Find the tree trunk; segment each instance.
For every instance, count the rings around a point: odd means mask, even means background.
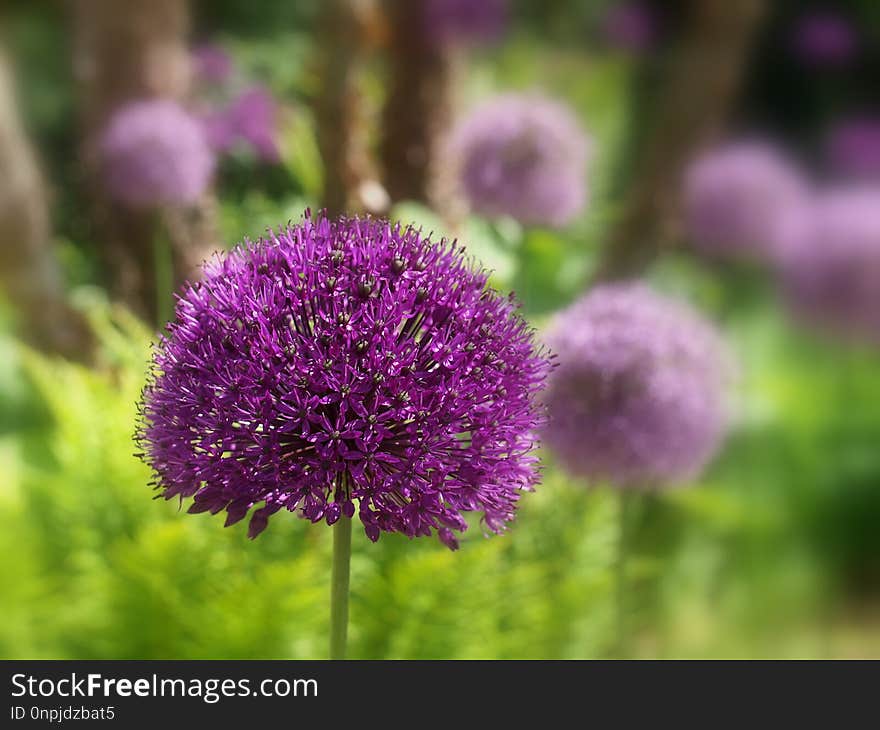
[[[392,201],[409,200],[430,203],[437,188],[435,163],[452,116],[451,99],[452,70],[449,53],[427,38],[423,0],[387,0],[390,25],[389,52],[389,90],[383,114],[381,149],[386,189]]]
[[[620,220],[612,231],[598,271],[598,279],[626,278],[638,275],[665,249],[680,237],[679,207],[682,176],[689,161],[721,132],[737,95],[751,47],[765,10],[765,0],[690,0],[684,35],[677,50],[671,55],[655,101],[656,107],[652,118],[653,130],[644,139],[631,171],[629,191]]]
[[[196,273],[198,265],[217,244],[215,200],[208,194],[201,203],[185,210],[168,210],[155,213],[133,212],[114,202],[102,185],[99,173],[97,151],[101,133],[109,118],[120,105],[136,99],[162,97],[184,101],[189,91],[190,67],[187,39],[190,22],[188,0],[73,0],[74,52],[73,70],[79,90],[83,161],[92,198],[95,229],[111,294],[123,301],[136,312],[152,321],[158,316],[157,296],[171,296],[171,292],[156,292],[154,241],[161,227],[170,242],[175,286]]]
[[[360,88],[360,71],[368,57],[373,34],[377,31],[378,11],[374,0],[325,0],[320,38],[323,46],[321,94],[316,101],[318,140],[324,165],[324,187],[322,206],[331,214],[367,212],[380,214],[387,211],[387,195],[378,180],[369,152],[368,133]]]
[[[92,343],[91,335],[82,316],[68,305],[64,295],[62,276],[59,265],[52,252],[49,209],[45,189],[35,156],[19,119],[11,74],[5,54],[0,50],[0,283],[21,316],[22,336],[29,343],[43,350],[79,359],[89,359]]]

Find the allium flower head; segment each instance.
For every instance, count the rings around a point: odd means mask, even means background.
[[[790,219],[782,258],[782,278],[786,294],[794,310],[806,320],[844,334],[880,343],[880,185],[835,189],[822,194],[800,215]]]
[[[197,81],[202,83],[219,84],[226,82],[232,76],[234,69],[234,63],[228,52],[220,46],[212,44],[205,44],[195,48],[192,52],[193,73]]]
[[[174,101],[157,99],[133,102],[119,109],[111,118],[100,140],[100,153],[105,187],[110,195],[123,204],[137,208],[146,208],[195,203],[210,184],[214,168],[214,156],[207,143],[201,124]]]
[[[458,166],[462,188],[473,210],[485,216],[510,216],[526,224],[565,225],[581,212],[588,199],[586,172],[591,144],[572,112],[562,105],[538,96],[510,94],[495,98],[477,108],[454,131],[451,146],[452,154]]]
[[[613,47],[633,53],[640,53],[649,49],[656,39],[657,31],[657,18],[650,8],[643,2],[620,2],[613,5],[609,8],[602,22],[602,33],[606,42]]]
[[[771,257],[775,246],[779,219],[790,207],[799,205],[806,194],[806,185],[797,170],[770,145],[754,142],[738,142],[721,146],[697,158],[686,171],[684,185],[684,202],[686,226],[693,243],[701,252],[720,257]]]
[[[183,292],[174,319],[155,351],[153,378],[144,391],[139,441],[165,499],[194,497],[189,512],[227,512],[227,526],[251,513],[249,535],[260,534],[272,514],[284,509],[330,524],[357,511],[369,538],[376,541],[382,531],[418,536],[436,533],[446,545],[457,547],[454,531],[466,530],[463,512],[482,512],[485,528],[499,533],[512,518],[520,494],[537,481],[532,435],[543,419],[535,397],[549,369],[548,358],[534,346],[533,332],[515,311],[515,302],[487,289],[487,273],[475,270],[455,243],[433,243],[416,230],[371,219],[313,219],[307,215],[299,224],[237,249],[207,266],[204,280]]]
[[[842,122],[832,129],[827,145],[827,154],[832,168],[837,173],[853,179],[871,180],[880,180],[880,118],[857,118]]]
[[[849,62],[858,50],[858,37],[852,24],[844,18],[830,11],[809,13],[801,18],[795,28],[792,40],[795,52],[804,63],[816,66],[841,66]]]
[[[274,98],[265,87],[253,86],[244,90],[235,101],[228,112],[230,124],[241,139],[248,143],[255,151],[259,158],[271,162],[277,161],[280,154],[277,141],[277,110]]]
[[[504,32],[508,17],[508,0],[425,0],[424,15],[427,34],[431,41],[439,45],[453,45],[486,43],[497,40]]]
[[[277,162],[280,157],[278,142],[277,117],[277,108],[274,98],[264,87],[253,86],[246,89],[227,105],[213,108],[204,115],[203,120],[206,134],[212,149],[219,153],[228,153],[238,145],[243,144],[251,149],[259,159],[268,162]]]
[[[641,489],[672,485],[695,477],[718,449],[726,429],[725,386],[731,372],[727,352],[714,328],[688,307],[659,295],[636,283],[600,285],[557,316],[547,340],[560,363],[549,379],[546,396],[549,420],[543,439],[572,474],[626,488]]]

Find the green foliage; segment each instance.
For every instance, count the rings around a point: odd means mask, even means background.
[[[132,431],[148,355],[148,333],[132,317],[92,300],[93,323],[102,342],[102,365],[97,371],[12,348],[27,379],[0,376],[0,390],[43,412],[0,439],[0,456],[8,470],[0,501],[0,656],[109,658],[324,657],[328,620],[330,531],[289,515],[279,515],[264,535],[251,543],[242,524],[225,530],[219,519],[182,513],[177,504],[151,500],[148,471],[133,455]],[[840,402],[880,403],[875,355],[850,351],[844,361],[828,345],[787,330],[782,319],[731,311],[727,322],[742,360],[737,426],[726,453],[697,488],[639,499],[628,568],[627,612],[635,654],[670,656],[805,656],[829,651],[819,620],[855,590],[870,590],[876,554],[876,486],[880,481],[880,458],[873,447],[880,420],[876,407],[842,411]],[[509,535],[484,539],[476,522],[456,554],[434,541],[385,536],[374,546],[356,529],[354,540],[351,655],[363,658],[591,657],[612,651],[617,510],[615,496],[570,480],[548,459],[543,486],[524,498],[520,514]]]
[[[220,207],[220,224],[222,239],[229,248],[247,239],[256,240],[266,233],[267,228],[277,229],[286,225],[288,221],[298,221],[309,204],[305,199],[296,196],[279,201],[274,200],[258,192],[248,194],[236,204],[225,204]]]
[[[490,222],[472,215],[457,226],[458,230],[451,232],[449,227],[440,216],[424,206],[413,202],[405,202],[395,206],[390,213],[389,218],[421,229],[435,240],[439,240],[444,237],[455,238],[479,264],[491,272],[490,280],[493,285],[500,288],[509,288],[514,279],[518,266],[517,251],[522,235],[522,230],[516,222],[509,220]]]
[[[835,616],[855,603],[874,600],[880,591],[879,546],[876,527],[880,514],[880,454],[876,447],[880,425],[880,383],[877,352],[849,346],[792,328],[771,293],[761,288],[752,274],[748,279],[749,297],[743,297],[741,275],[716,278],[682,261],[670,261],[658,274],[660,287],[687,282],[693,298],[724,320],[740,368],[733,401],[734,429],[723,453],[700,485],[648,501],[642,514],[638,554],[651,557],[634,589],[642,614],[636,628],[646,654],[672,656],[824,656],[835,651],[842,628]],[[877,638],[867,627],[858,627],[869,637]]]
[[[300,109],[290,115],[289,123],[282,141],[282,152],[285,165],[306,196],[318,200],[323,188],[323,172],[313,117],[304,109]]]

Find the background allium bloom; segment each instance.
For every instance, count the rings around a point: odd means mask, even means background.
[[[851,23],[839,15],[827,11],[811,13],[801,18],[795,27],[792,41],[795,53],[806,63],[818,66],[837,66],[847,64],[855,55],[858,48],[858,38],[855,29]]]
[[[827,144],[827,154],[830,165],[835,172],[851,178],[880,180],[880,118],[851,119],[841,123],[831,130]]]
[[[193,74],[197,82],[203,83],[218,84],[228,81],[234,72],[234,64],[228,52],[218,45],[206,44],[194,48],[191,56],[193,68]]]
[[[649,7],[643,3],[637,2],[622,2],[611,6],[602,21],[602,34],[607,44],[615,48],[635,53],[639,53],[648,50],[654,43],[657,33],[657,18]]]
[[[793,219],[788,229],[782,270],[785,293],[797,313],[807,320],[852,336],[864,338],[880,343],[880,185],[828,191],[819,197],[804,214]]]
[[[229,123],[239,138],[251,146],[260,159],[270,162],[277,162],[280,154],[277,141],[277,108],[274,98],[268,90],[259,86],[254,86],[244,90],[233,103],[228,112]]]
[[[806,194],[806,185],[797,170],[769,145],[751,142],[730,143],[710,151],[695,160],[686,171],[684,185],[684,209],[687,232],[697,250],[716,256],[773,257],[779,221],[789,208],[800,205]]]
[[[649,488],[674,484],[695,477],[717,450],[726,431],[725,386],[730,373],[728,354],[715,330],[693,310],[637,284],[600,285],[557,316],[547,340],[560,363],[549,379],[546,395],[549,419],[543,439],[572,474],[624,488]]]
[[[214,156],[208,144],[201,124],[178,104],[168,100],[135,101],[119,109],[111,118],[99,143],[105,187],[113,198],[131,207],[144,208],[195,203],[210,184],[214,168]]]
[[[508,16],[508,0],[425,0],[424,14],[427,36],[435,43],[439,45],[473,44],[491,42],[500,38],[506,28]]]
[[[459,168],[460,180],[465,195],[474,211],[485,216],[510,216],[526,224],[565,225],[581,212],[588,199],[586,175],[590,144],[574,115],[563,105],[540,97],[527,95],[505,95],[494,99],[477,108],[455,130],[451,144],[451,152]]]
[[[486,289],[486,273],[472,270],[460,247],[447,243],[433,244],[417,231],[374,220],[307,219],[300,224],[233,252],[207,266],[205,280],[183,293],[173,322],[154,353],[154,376],[144,393],[139,439],[165,499],[195,497],[190,512],[227,512],[226,525],[239,521],[254,507],[248,534],[256,536],[279,509],[296,510],[311,521],[332,523],[356,510],[371,541],[384,530],[414,536],[436,534],[451,548],[457,545],[453,530],[466,530],[463,512],[481,511],[486,529],[499,533],[512,518],[519,495],[537,481],[532,434],[541,421],[536,395],[549,368],[547,358],[535,349],[532,330],[515,312],[515,302]]]
[[[280,158],[277,124],[277,107],[274,99],[267,89],[259,86],[254,86],[246,89],[227,106],[212,109],[204,115],[203,120],[206,135],[212,148],[219,153],[228,153],[240,144],[249,147],[260,160],[276,163]]]

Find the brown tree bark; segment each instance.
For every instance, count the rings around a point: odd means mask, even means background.
[[[385,186],[392,201],[409,200],[430,203],[437,187],[437,161],[443,142],[443,135],[450,125],[452,116],[452,65],[449,53],[427,39],[423,0],[387,0],[389,22],[389,90],[383,113],[381,149]]]
[[[30,145],[18,115],[11,71],[5,54],[0,49],[0,284],[20,314],[23,339],[42,350],[80,359],[90,359],[93,339],[82,316],[70,307],[65,297],[60,267],[52,249],[49,209],[46,192],[34,152]]]
[[[80,119],[82,126],[82,155],[93,203],[93,218],[111,294],[151,321],[157,318],[157,305],[154,242],[161,227],[171,244],[175,285],[194,275],[199,264],[217,244],[215,200],[207,194],[201,203],[185,210],[169,210],[152,213],[133,212],[115,203],[103,188],[98,172],[97,145],[104,126],[117,107],[134,99],[157,97],[185,100],[189,90],[190,68],[187,38],[191,19],[187,0],[72,0],[71,5],[74,32],[73,69],[79,92]]]
[[[324,164],[324,191],[321,205],[332,215],[365,212],[380,214],[387,211],[387,195],[378,178],[369,149],[369,137],[363,96],[360,89],[360,73],[380,32],[380,15],[375,0],[325,0],[320,33],[323,51],[321,63],[321,92],[315,103],[318,142]]]
[[[629,191],[620,220],[611,233],[597,275],[599,279],[619,279],[638,275],[664,250],[680,237],[679,215],[681,178],[689,161],[721,133],[737,95],[753,41],[766,8],[766,0],[690,0],[684,35],[679,46],[669,59],[666,72],[656,93],[657,105],[651,121],[653,128],[635,157],[637,161],[631,170]]]

